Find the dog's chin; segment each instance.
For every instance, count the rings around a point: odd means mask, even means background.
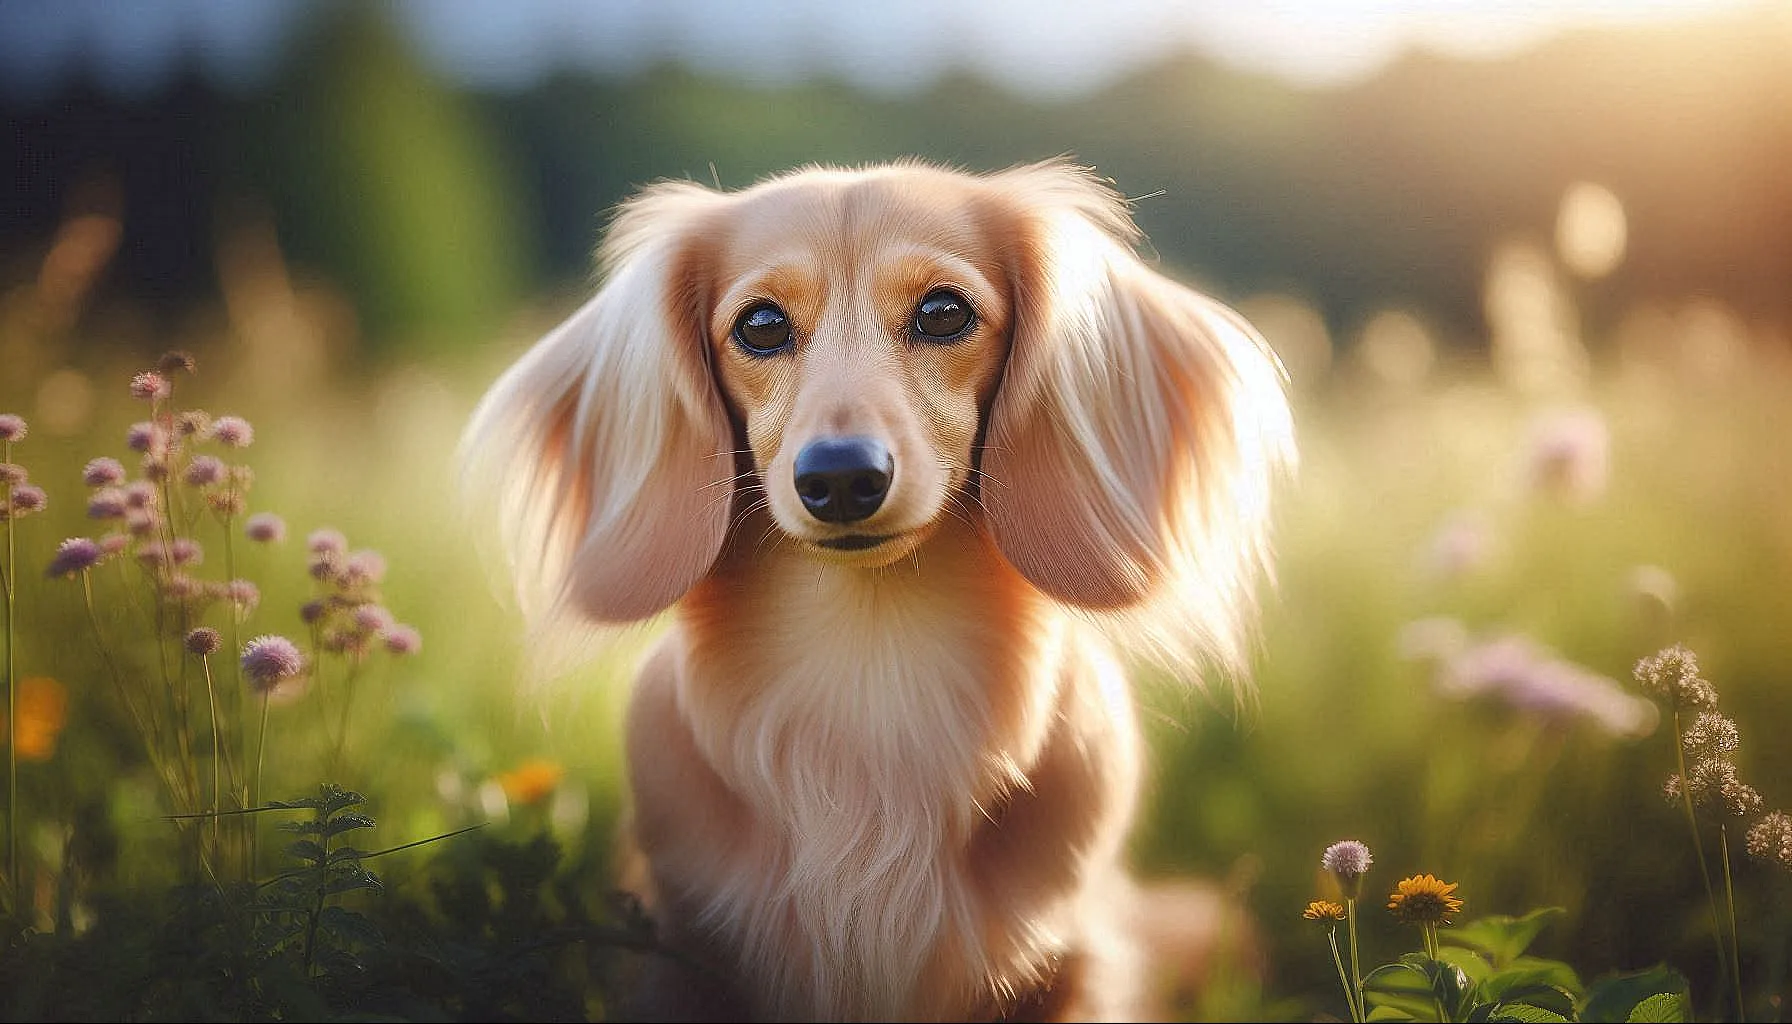
[[[793,541],[809,556],[824,563],[858,568],[878,568],[896,562],[913,552],[933,532],[930,525],[920,528],[891,532],[869,529],[862,532],[839,531],[820,536],[790,534]]]

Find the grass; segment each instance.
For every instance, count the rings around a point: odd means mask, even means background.
[[[1269,973],[1214,983],[1189,1016],[1254,1020],[1341,1013],[1340,971],[1300,908],[1327,894],[1317,852],[1342,837],[1368,842],[1383,880],[1430,873],[1456,881],[1469,920],[1558,906],[1534,952],[1571,963],[1584,980],[1668,963],[1690,981],[1691,1007],[1703,1017],[1731,1013],[1732,967],[1751,1020],[1783,1019],[1792,929],[1792,876],[1773,865],[1731,856],[1734,935],[1714,925],[1681,809],[1660,795],[1678,754],[1667,719],[1648,735],[1613,735],[1590,718],[1523,707],[1490,688],[1471,700],[1436,685],[1438,664],[1402,654],[1402,631],[1416,620],[1451,618],[1471,640],[1516,635],[1619,687],[1637,660],[1676,640],[1696,650],[1742,735],[1733,762],[1772,808],[1792,805],[1792,749],[1777,735],[1792,718],[1792,638],[1784,593],[1792,559],[1792,434],[1792,374],[1785,351],[1743,345],[1726,362],[1699,358],[1665,329],[1595,337],[1591,372],[1541,393],[1517,388],[1480,357],[1463,355],[1414,380],[1390,380],[1349,362],[1295,382],[1303,465],[1279,510],[1279,585],[1266,601],[1251,710],[1237,714],[1230,698],[1147,679],[1139,687],[1153,746],[1151,789],[1134,850],[1144,872],[1221,878],[1251,909]],[[381,600],[424,638],[414,658],[367,658],[354,678],[353,705],[300,700],[268,706],[264,797],[314,793],[322,780],[365,794],[384,849],[482,823],[499,843],[552,837],[588,895],[608,886],[609,842],[620,808],[618,722],[628,658],[619,653],[542,689],[526,676],[527,639],[506,600],[490,524],[467,518],[457,492],[455,441],[478,392],[513,351],[350,371],[327,356],[177,337],[199,354],[199,374],[181,385],[181,401],[253,421],[251,512],[276,511],[290,526],[284,544],[236,546],[235,567],[262,591],[239,636],[307,635],[299,609],[316,594],[303,538],[329,526],[386,558]],[[51,679],[67,701],[51,750],[21,761],[9,825],[19,845],[15,921],[45,933],[80,933],[110,894],[157,891],[186,877],[183,831],[165,819],[172,807],[109,689],[78,584],[42,576],[62,538],[92,533],[80,468],[95,455],[125,458],[124,429],[143,414],[123,387],[138,361],[79,347],[23,360],[15,343],[0,353],[34,372],[0,374],[0,406],[42,423],[11,455],[50,496],[46,511],[14,521],[12,693]],[[1431,984],[1453,947],[1449,925],[1410,963],[1413,933],[1390,925],[1372,884],[1359,902],[1362,965],[1402,965]],[[1562,408],[1592,410],[1606,434],[1604,472],[1537,474],[1540,424]],[[459,890],[424,853],[382,862],[387,890],[425,907]],[[88,416],[38,415],[39,387],[57,369],[79,375],[98,396]],[[144,626],[123,581],[94,578],[95,616],[109,636]],[[530,860],[514,850],[462,870],[503,872]],[[204,762],[208,729],[196,714],[192,742],[177,756]],[[524,316],[509,338],[519,344],[552,318]],[[347,663],[328,664],[326,685],[345,685]],[[200,527],[209,552],[222,559],[215,529]]]

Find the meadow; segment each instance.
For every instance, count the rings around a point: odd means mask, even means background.
[[[222,301],[169,328],[85,304],[106,247],[71,221],[42,265],[8,283],[0,313],[0,412],[19,416],[2,460],[29,473],[6,481],[10,768],[5,986],[6,1016],[196,1018],[379,1014],[392,1019],[602,1019],[614,951],[650,944],[628,906],[609,900],[612,832],[621,809],[618,717],[636,634],[549,684],[535,677],[489,523],[461,491],[455,449],[469,410],[500,367],[576,302],[575,290],[539,296],[484,345],[455,355],[367,358],[347,345],[341,297],[294,276],[272,243],[251,238],[224,265]],[[1338,840],[1362,841],[1374,855],[1354,907],[1363,973],[1421,948],[1426,933],[1384,909],[1399,879],[1434,874],[1465,904],[1437,932],[1487,936],[1470,921],[1548,908],[1530,950],[1549,986],[1582,990],[1600,977],[1667,966],[1650,984],[1687,986],[1698,1019],[1783,1020],[1792,956],[1792,843],[1764,813],[1792,806],[1792,603],[1792,345],[1712,303],[1592,309],[1562,250],[1520,246],[1489,259],[1487,338],[1440,337],[1415,314],[1391,311],[1334,340],[1292,296],[1229,296],[1261,326],[1289,366],[1302,458],[1277,510],[1278,580],[1265,591],[1254,677],[1248,687],[1139,677],[1154,752],[1134,856],[1146,876],[1208,878],[1239,899],[1249,922],[1182,1010],[1189,1019],[1351,1019],[1323,920],[1303,919],[1308,902],[1341,897],[1320,855]],[[1727,818],[1717,789],[1663,798],[1694,709],[1636,684],[1637,662],[1677,643],[1693,652],[1738,740],[1708,747],[1760,801]],[[99,490],[143,479],[152,495],[115,516],[91,514]],[[1371,1020],[1427,1015],[1393,986],[1371,1000]],[[239,654],[266,636],[289,638],[303,667]],[[1625,1019],[1575,999],[1557,1019]],[[88,484],[99,458],[116,459],[125,479]],[[70,537],[95,541],[88,568],[63,545]],[[137,974],[118,966],[159,947]],[[1472,1015],[1471,999],[1433,1015]],[[271,800],[310,803],[247,814]]]

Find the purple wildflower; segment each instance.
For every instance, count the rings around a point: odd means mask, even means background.
[[[220,482],[226,476],[226,465],[220,460],[210,455],[201,455],[193,458],[185,471],[184,478],[187,483],[194,486],[209,486]]]
[[[1530,464],[1531,481],[1540,490],[1551,492],[1574,502],[1584,502],[1597,497],[1604,491],[1609,473],[1609,435],[1604,419],[1590,408],[1559,412],[1540,419],[1533,430]]]
[[[246,613],[254,609],[259,604],[260,594],[257,585],[248,579],[233,579],[226,584],[223,591],[223,596],[240,611]]]
[[[343,534],[334,529],[324,528],[312,532],[307,539],[307,550],[313,554],[345,554],[347,550],[347,541]]]
[[[100,537],[98,542],[105,557],[109,558],[121,553],[129,546],[131,539],[129,535],[112,531]]]
[[[300,609],[301,620],[308,625],[316,625],[324,616],[328,607],[326,602],[320,599],[314,599],[303,604]]]
[[[49,577],[70,576],[98,565],[105,556],[101,546],[89,538],[77,537],[64,540],[59,546],[46,571]]]
[[[145,371],[134,376],[130,383],[130,393],[136,398],[153,402],[169,397],[171,393],[171,386],[166,378],[154,371]]]
[[[28,432],[26,420],[15,414],[5,413],[0,415],[0,442],[8,443],[23,440]]]
[[[166,434],[159,424],[148,421],[140,421],[127,428],[125,442],[130,450],[146,454],[159,452],[166,447]]]
[[[12,494],[11,507],[14,514],[20,516],[40,511],[47,505],[47,495],[41,488],[30,484],[24,484],[14,487]]]
[[[203,657],[216,653],[222,647],[222,640],[218,630],[210,627],[199,627],[192,630],[186,635],[184,643],[187,650],[196,655]]]
[[[283,519],[275,513],[263,512],[249,517],[244,526],[244,532],[248,539],[260,543],[271,543],[283,541],[286,535],[286,525]]]
[[[135,481],[123,488],[127,506],[132,509],[147,510],[154,510],[158,503],[157,489],[151,484],[145,481]]]
[[[125,516],[129,508],[126,493],[119,488],[108,486],[95,491],[89,498],[87,513],[89,518],[100,520],[119,519]]]
[[[381,635],[385,646],[390,653],[398,655],[408,655],[417,653],[420,649],[421,641],[419,632],[412,626],[400,624],[389,628]]]
[[[119,484],[125,479],[125,469],[118,460],[110,457],[98,457],[88,462],[83,471],[83,482],[89,487],[104,487]]]
[[[358,629],[370,633],[381,632],[391,627],[395,623],[392,614],[382,606],[372,603],[366,603],[355,607],[353,614],[353,621]]]
[[[259,693],[269,694],[283,683],[300,675],[304,670],[304,659],[296,645],[287,638],[276,635],[264,635],[250,641],[245,647],[241,657],[241,667],[252,689]]]
[[[252,426],[245,420],[236,416],[221,416],[212,424],[212,436],[226,446],[238,448],[245,447],[252,443],[254,434]]]
[[[1353,900],[1360,894],[1362,878],[1372,864],[1371,852],[1365,843],[1355,840],[1347,840],[1335,843],[1327,847],[1322,856],[1321,867],[1335,877],[1346,899]]]
[[[170,374],[177,372],[185,372],[190,374],[196,372],[196,363],[193,356],[187,352],[179,350],[170,350],[158,358],[157,368],[161,373]]]
[[[175,565],[199,564],[203,559],[203,550],[196,540],[189,538],[181,537],[173,540],[168,553]]]
[[[386,573],[387,565],[383,556],[373,550],[359,550],[348,558],[341,573],[343,584],[348,587],[358,587],[377,583],[381,581]]]
[[[29,478],[28,470],[23,466],[8,462],[0,462],[0,485],[11,485],[16,486],[26,483]]]

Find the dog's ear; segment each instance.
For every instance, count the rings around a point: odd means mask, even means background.
[[[722,546],[730,512],[733,472],[729,421],[711,378],[706,332],[708,263],[706,224],[724,197],[695,185],[670,183],[652,186],[621,208],[599,253],[605,280],[596,296],[536,344],[493,385],[474,414],[465,437],[474,480],[496,493],[508,552],[524,611],[538,625],[569,618],[601,623],[626,623],[646,618],[670,606],[707,573]]]
[[[1054,598],[1095,612],[1121,612],[1177,661],[1200,652],[1237,666],[1254,579],[1267,563],[1267,500],[1276,474],[1292,460],[1292,430],[1280,365],[1261,338],[1236,313],[1144,266],[1132,251],[1137,234],[1121,196],[1084,170],[1056,161],[1003,172],[990,179],[1008,225],[1014,324],[1008,363],[990,413],[981,465],[981,496],[1000,550],[1024,576]]]

